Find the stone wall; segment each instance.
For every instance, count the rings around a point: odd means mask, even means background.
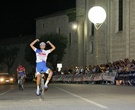
[[[87,0],[81,1],[83,0],[77,0],[76,4],[77,12],[76,12],[79,19],[78,21],[84,21],[84,39],[86,38],[88,40],[84,40],[84,42],[85,46],[83,49],[88,52],[87,53],[83,53],[86,58],[87,58],[85,63],[86,65],[91,64],[96,64],[96,57],[98,52],[98,64],[100,64],[112,61],[123,59],[127,57],[128,58],[133,59],[135,56],[134,47],[135,49],[135,36],[134,38],[135,32],[135,1],[133,0],[123,0],[123,30],[121,31],[118,30],[119,16],[119,0],[90,0],[92,1]],[[105,21],[102,25],[99,30],[96,30],[95,28],[95,33],[92,37],[91,32],[91,23],[87,18],[88,10],[92,7],[97,5],[102,7],[106,10],[107,16],[107,17]],[[90,53],[89,55],[89,43],[92,42],[93,42],[93,53]],[[80,16],[83,15],[85,17],[84,18]],[[97,48],[98,45],[98,50]],[[96,43],[97,41],[97,45]]]

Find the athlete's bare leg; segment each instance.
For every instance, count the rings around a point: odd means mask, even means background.
[[[52,78],[53,72],[52,70],[49,70],[49,72],[45,85],[45,89],[49,88],[47,87],[49,86],[47,86],[51,78]]]
[[[36,83],[38,87],[40,84],[40,78],[41,78],[40,74],[35,75],[37,76],[37,82]]]
[[[36,75],[37,79],[37,83],[36,81],[37,87],[37,95],[39,95],[39,91],[40,79],[41,78],[40,74],[38,74]]]
[[[47,80],[50,81],[51,77],[52,79],[53,71],[51,70],[49,70],[49,74],[48,75]]]

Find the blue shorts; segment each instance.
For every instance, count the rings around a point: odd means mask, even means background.
[[[36,65],[36,73],[44,73],[48,74],[50,69],[46,66],[46,62],[38,62]]]
[[[19,73],[21,77],[25,75],[24,72],[19,72]]]

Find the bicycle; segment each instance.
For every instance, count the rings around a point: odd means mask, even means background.
[[[20,76],[18,82],[18,84],[19,91],[22,90],[23,91],[24,90],[23,85],[23,80]]]

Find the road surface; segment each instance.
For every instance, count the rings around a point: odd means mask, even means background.
[[[36,89],[36,87],[34,83],[29,83],[25,85],[25,90],[23,91],[19,91],[17,87],[17,85],[0,85],[0,110],[135,110],[135,87],[133,86],[124,86],[104,85],[99,85],[93,84],[95,85],[89,84],[63,84],[59,83],[55,84],[49,84],[49,88],[47,92],[45,94],[45,100],[43,101],[40,97],[35,95]]]

